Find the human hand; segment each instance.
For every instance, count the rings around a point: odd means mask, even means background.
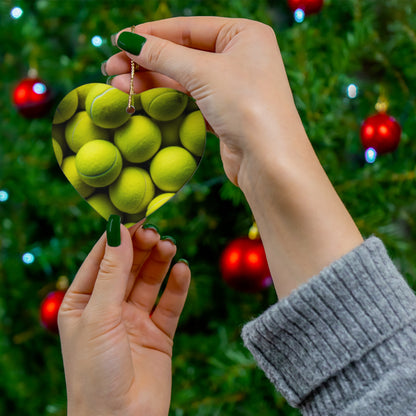
[[[136,50],[134,54],[122,52],[109,58],[103,70],[109,75],[119,75],[112,79],[112,85],[128,93],[130,85],[130,58],[141,67],[135,78],[135,93],[154,87],[172,87],[190,94],[196,101],[211,129],[220,139],[222,161],[228,178],[235,184],[244,187],[243,173],[249,177],[253,169],[258,173],[257,160],[263,163],[271,151],[279,150],[282,155],[285,145],[279,148],[279,141],[298,136],[306,136],[295,106],[274,32],[269,26],[250,20],[213,17],[193,17],[189,18],[176,18],[142,24],[135,27],[135,32],[144,36],[146,40],[139,55],[137,50],[141,37],[135,38],[128,28],[122,36],[133,37],[132,42]],[[265,125],[273,125],[273,133],[265,129]],[[126,48],[126,41],[117,44]]]
[[[58,320],[67,387],[69,416],[98,415],[135,415],[164,416],[168,414],[171,392],[171,362],[174,333],[185,301],[190,281],[190,270],[182,260],[173,266],[167,285],[156,308],[153,310],[161,285],[176,251],[176,246],[168,239],[161,240],[159,234],[151,228],[145,229],[137,225],[128,230],[117,222],[114,229],[121,228],[121,244],[113,247],[108,244],[104,234],[87,257],[66,294],[60,309]]]
[[[257,222],[278,296],[283,297],[334,261],[361,243],[362,238],[351,217],[329,181],[311,145],[296,109],[275,35],[270,27],[250,20],[213,17],[184,17],[146,23],[135,27],[136,36],[126,29],[114,37],[115,43],[124,51],[111,57],[103,67],[108,75],[116,75],[111,84],[125,91],[129,89],[130,59],[134,60],[141,68],[135,79],[135,88],[137,92],[153,87],[165,86],[182,90],[194,97],[211,128],[219,137],[223,165],[228,178],[242,189]]]
[[[270,27],[250,20],[213,17],[184,17],[146,23],[135,27],[136,36],[126,29],[114,37],[115,43],[124,51],[111,57],[102,68],[109,75],[116,75],[112,80],[113,86],[128,92],[130,79],[130,59],[134,60],[141,68],[135,79],[135,91],[139,92],[152,87],[170,87],[185,91],[194,98],[211,128],[219,136],[222,161],[228,178],[242,189],[257,222],[278,296],[284,297],[323,268],[361,243],[362,238],[352,219],[330,183],[310,143],[296,109],[275,35]],[[134,53],[126,53],[127,49]]]

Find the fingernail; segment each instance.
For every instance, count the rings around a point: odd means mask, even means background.
[[[118,33],[114,33],[116,34],[112,34],[110,40],[111,38],[111,43],[113,46],[117,46],[117,37]]]
[[[159,239],[163,240],[167,240],[171,242],[175,245],[176,245],[176,241],[173,237],[169,236],[163,236]]]
[[[122,49],[134,55],[139,55],[143,46],[147,39],[135,33],[125,31],[120,34],[117,41],[117,46]]]
[[[107,60],[103,62],[102,61],[101,67],[101,71],[102,75],[107,76],[108,76],[108,74],[106,70],[106,68]]]
[[[120,216],[116,215],[111,215],[108,221],[107,226],[107,239],[108,245],[112,247],[116,247],[120,245],[121,243],[120,226],[121,220]]]
[[[184,263],[188,266],[189,266],[189,262],[185,259],[182,258],[178,260],[178,264],[180,262]]]
[[[112,85],[112,81],[114,77],[115,76],[109,76],[106,80],[106,84],[111,85]]]
[[[157,232],[158,234],[159,232],[159,230],[157,226],[149,223],[142,225],[142,228],[146,230],[147,229],[151,229]]]

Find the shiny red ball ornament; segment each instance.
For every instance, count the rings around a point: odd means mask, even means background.
[[[385,113],[379,113],[367,118],[362,124],[360,133],[362,145],[365,149],[372,148],[379,154],[383,154],[393,152],[399,145],[401,134],[401,126],[394,118]]]
[[[221,273],[224,280],[229,286],[239,291],[251,293],[258,292],[267,288],[273,283],[267,262],[263,245],[260,239],[251,239],[247,237],[242,237],[234,240],[228,244],[221,255],[220,264]]]
[[[51,92],[43,81],[38,78],[25,78],[17,85],[13,92],[13,102],[20,114],[27,118],[39,118],[45,115],[50,110],[52,102],[52,97]]]
[[[290,9],[294,12],[299,9],[303,10],[306,16],[307,15],[308,15],[320,12],[323,6],[324,0],[288,0],[288,5]]]
[[[44,299],[41,304],[40,309],[40,320],[43,326],[50,331],[57,333],[58,331],[58,324],[57,320],[58,316],[58,312],[64,298],[66,291],[61,290],[57,290],[49,293]]]

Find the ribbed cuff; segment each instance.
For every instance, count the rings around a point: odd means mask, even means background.
[[[335,414],[338,407],[360,394],[397,363],[398,357],[408,354],[405,349],[416,343],[415,325],[416,309],[416,297],[390,259],[381,240],[371,237],[358,247],[325,269],[287,297],[270,308],[257,319],[247,324],[243,329],[242,336],[246,346],[252,353],[261,368],[292,406],[308,409],[307,414]]]

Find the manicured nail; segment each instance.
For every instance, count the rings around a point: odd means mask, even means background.
[[[178,260],[178,264],[180,262],[185,263],[189,268],[189,262],[185,259],[182,258]]]
[[[111,215],[108,221],[107,226],[107,239],[108,245],[112,247],[116,247],[120,245],[121,243],[120,226],[121,220],[120,216],[116,215]]]
[[[146,229],[150,229],[156,231],[158,234],[159,232],[159,230],[157,226],[149,223],[147,223],[143,225],[142,228],[146,230]]]
[[[107,76],[108,76],[108,74],[106,70],[106,68],[107,60],[103,62],[102,61],[101,67],[101,71],[102,75]]]
[[[109,76],[106,80],[106,84],[111,85],[112,85],[112,81],[114,77],[115,76]]]
[[[124,31],[119,36],[117,42],[117,46],[122,49],[134,55],[139,55],[143,46],[146,42],[146,38],[132,32]]]
[[[159,239],[163,240],[167,240],[170,241],[175,245],[176,245],[176,241],[173,237],[169,236],[163,236]]]
[[[113,46],[117,46],[117,37],[118,33],[114,33],[116,34],[112,34],[110,40],[111,38],[111,43]]]

